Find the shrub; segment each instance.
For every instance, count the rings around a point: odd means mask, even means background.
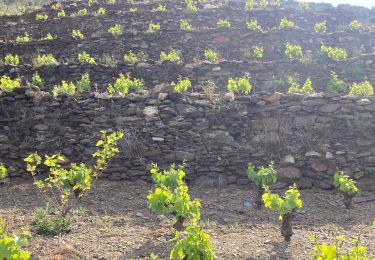
[[[110,159],[118,153],[117,142],[124,137],[122,132],[114,132],[109,134],[104,130],[100,131],[101,137],[96,144],[97,149],[92,155],[96,160],[95,164],[91,165],[72,163],[68,166],[64,167],[61,164],[65,161],[64,157],[59,154],[45,155],[43,160],[41,156],[36,152],[29,155],[24,160],[27,164],[27,169],[31,174],[34,180],[34,185],[42,191],[51,190],[53,191],[53,195],[45,194],[56,210],[62,217],[66,217],[71,210],[75,205],[73,202],[73,197],[78,203],[85,193],[91,189],[92,183],[94,178],[96,179],[103,170],[105,170]],[[42,164],[49,169],[49,176],[43,180],[35,177],[38,173],[37,168]]]
[[[100,16],[98,15],[105,15],[106,13],[106,9],[102,7],[101,7],[97,10],[96,15]]]
[[[58,10],[63,8],[61,4],[62,3],[54,3],[56,4],[52,4],[51,8],[54,10]]]
[[[313,91],[313,87],[312,82],[309,77],[305,82],[303,86],[301,87],[294,77],[289,76],[288,79],[289,88],[288,89],[288,93],[307,93],[305,94],[312,93]]]
[[[247,59],[250,59],[252,56],[252,52],[250,50],[246,49],[243,51],[243,57]]]
[[[315,23],[314,28],[315,32],[319,33],[317,32],[325,33],[327,30],[326,24],[326,20],[323,20],[325,21]]]
[[[230,26],[230,23],[228,19],[219,19],[217,22],[217,26],[223,28],[230,28],[231,24]]]
[[[259,24],[258,26],[258,21],[255,19],[253,19],[246,22],[246,24],[248,29],[255,30],[259,30],[259,31],[261,30],[261,26]]]
[[[83,65],[84,64],[95,64],[95,59],[90,56],[91,55],[85,52],[82,53],[78,53],[78,62]]]
[[[156,31],[160,30],[160,23],[150,23],[148,27],[147,33],[154,33]]]
[[[215,92],[217,88],[216,84],[212,81],[206,81],[203,87],[202,86],[203,92],[207,98],[207,99],[211,101],[215,101]]]
[[[17,7],[17,11],[22,14],[24,14],[26,11],[26,6],[22,4],[23,5],[18,5]]]
[[[256,204],[258,208],[261,208],[262,196],[264,191],[264,187],[269,185],[271,183],[275,183],[277,178],[277,174],[275,170],[274,171],[272,162],[268,167],[261,166],[259,167],[257,173],[254,168],[254,167],[250,162],[248,165],[247,171],[247,175],[250,180],[256,184],[257,190]]]
[[[255,4],[254,0],[246,0],[246,4],[245,6],[246,10],[250,10],[254,8],[255,6],[256,8],[256,2]]]
[[[7,176],[7,169],[2,162],[1,164],[0,162],[0,180],[2,180],[6,178]]]
[[[193,29],[192,26],[187,20],[181,19],[180,22],[180,29],[188,31],[191,31]]]
[[[12,80],[10,77],[3,75],[0,79],[0,90],[8,92],[12,92],[14,89],[19,88],[21,83],[19,79]]]
[[[262,0],[257,4],[261,7],[267,7],[269,4],[268,0]]]
[[[180,93],[180,92],[184,92],[188,91],[191,87],[191,83],[189,79],[187,78],[185,79],[179,78],[177,83],[176,85],[173,81],[172,86],[174,90],[174,91]]]
[[[116,2],[116,0],[106,0],[106,4],[111,5],[115,4]]]
[[[352,94],[357,94],[365,96],[371,96],[374,94],[373,87],[369,81],[365,81],[361,83],[353,83],[353,85],[351,86],[349,94],[354,95]]]
[[[296,93],[300,92],[300,84],[297,82],[295,77],[289,76],[288,75],[287,81],[289,86],[288,91],[288,93]]]
[[[285,17],[281,19],[280,22],[279,28],[281,29],[287,27],[294,27],[294,22],[293,22],[289,20]]]
[[[348,208],[352,208],[353,204],[352,198],[356,196],[356,195],[359,191],[359,189],[355,184],[355,183],[350,177],[346,175],[341,171],[336,171],[333,181],[334,186],[342,193],[344,197],[344,202],[343,200],[344,205]]]
[[[193,0],[185,0],[186,8],[188,11],[192,12],[196,12],[198,11],[198,7],[193,3]]]
[[[16,41],[16,42],[21,43],[23,43],[30,42],[30,38],[28,33],[24,33],[24,36],[17,36]]]
[[[127,54],[124,55],[124,61],[130,63],[134,64],[135,63],[142,60],[146,60],[147,59],[147,55],[143,52],[141,51],[136,52],[138,53],[134,53],[130,50]]]
[[[122,34],[122,28],[120,24],[118,24],[114,25],[115,26],[109,28],[108,31],[110,33],[112,33],[112,35],[117,36]]]
[[[66,12],[63,10],[62,10],[58,12],[57,15],[58,18],[62,18],[66,17]]]
[[[357,30],[361,29],[362,25],[362,23],[357,20],[354,20],[349,23],[349,28],[352,30]]]
[[[359,239],[352,238],[351,240],[353,244],[351,250],[344,253],[342,247],[345,241],[345,236],[337,236],[335,239],[335,244],[319,244],[318,238],[312,237],[308,239],[313,242],[313,246],[311,256],[312,254],[312,260],[337,260],[335,259],[349,260],[353,259],[370,260],[366,253],[367,249],[365,246],[360,245]]]
[[[81,76],[81,80],[76,83],[77,91],[82,93],[83,92],[89,92],[90,90],[90,77],[89,73],[86,73]]]
[[[7,65],[18,65],[19,63],[19,56],[16,54],[17,55],[7,54],[4,59],[4,63]]]
[[[265,191],[262,197],[265,207],[270,209],[279,213],[279,218],[282,222],[281,230],[281,234],[285,240],[289,242],[291,237],[293,234],[292,225],[292,221],[295,216],[295,212],[296,208],[302,208],[302,201],[300,198],[300,194],[298,190],[295,185],[290,187],[286,192],[284,198],[282,198],[277,194],[272,194],[267,186],[265,187]]]
[[[244,77],[240,78],[235,78],[237,79],[230,78],[228,79],[228,83],[227,88],[229,92],[238,93],[249,94],[252,88],[248,78]]]
[[[61,94],[65,94],[70,96],[74,96],[76,92],[76,86],[71,82],[67,82],[63,80],[61,83],[61,85],[55,85],[52,91],[55,97]]]
[[[36,20],[39,21],[44,21],[48,19],[48,15],[46,14],[36,14]]]
[[[362,45],[359,47],[355,47],[355,45],[352,49],[352,56],[354,57],[358,57],[364,54],[366,51],[365,47]]]
[[[301,93],[305,93],[308,94],[313,92],[313,85],[311,80],[310,79],[309,77],[304,84],[301,89]]]
[[[205,49],[204,55],[206,59],[212,62],[217,61],[219,58],[219,54],[215,51],[212,49],[207,49],[206,51]]]
[[[336,47],[330,47],[323,45],[321,47],[321,52],[324,53],[330,58],[334,60],[340,61],[341,60],[345,60],[347,57],[347,53],[345,49]]]
[[[138,89],[143,87],[144,85],[144,83],[139,79],[133,79],[133,81],[130,77],[123,75],[125,74],[119,74],[119,78],[117,78],[115,84],[113,85],[109,84],[107,88],[107,92],[110,94],[114,94],[116,91],[121,94],[126,95],[129,91],[129,89]]]
[[[62,216],[60,212],[49,207],[44,208],[37,208],[35,211],[32,224],[34,226],[36,234],[47,236],[53,236],[68,232],[70,229],[71,219],[67,216]]]
[[[59,64],[52,54],[44,54],[40,55],[38,54],[37,56],[32,59],[32,63],[35,68],[38,68],[44,66],[54,66]]]
[[[309,8],[309,3],[304,1],[299,1],[299,5],[301,9],[305,9],[305,10]]]
[[[286,83],[284,80],[280,79],[277,79],[274,75],[272,78],[272,87],[275,89],[279,89],[287,84]]]
[[[81,31],[79,30],[72,30],[72,34],[71,34],[73,38],[80,39],[82,40],[86,38],[85,37]]]
[[[5,222],[0,218],[0,259],[9,260],[26,260],[30,259],[31,254],[21,248],[28,244],[27,238],[31,236],[30,232],[22,229],[19,235],[8,236]]]
[[[172,48],[168,54],[162,51],[160,54],[160,60],[161,62],[168,61],[178,63],[182,62],[181,61],[181,52],[176,50]]]
[[[154,12],[163,12],[167,10],[166,6],[161,4],[159,4],[159,5],[151,10]]]
[[[257,46],[259,45],[253,47],[253,52],[252,56],[257,59],[261,59],[263,58],[264,48],[263,46]]]
[[[327,89],[330,91],[335,92],[342,93],[346,92],[347,88],[347,87],[344,81],[340,79],[339,79],[338,75],[334,72],[331,72],[331,78],[327,84]]]
[[[32,85],[36,86],[40,88],[43,88],[44,86],[44,82],[43,80],[38,73],[39,72],[35,72],[33,75],[32,80]]]
[[[137,12],[138,10],[138,8],[134,7],[135,8],[130,8],[129,11],[132,12]]]
[[[295,45],[288,43],[285,46],[285,54],[287,58],[292,60],[295,59],[299,59],[303,57],[303,53],[302,48],[300,45]]]
[[[87,15],[88,14],[88,10],[85,8],[80,10],[77,12],[78,17],[79,16]]]
[[[54,38],[51,33],[49,33],[42,38],[40,39],[43,40],[49,41],[54,39]]]
[[[281,5],[281,0],[271,0],[273,1],[269,4],[272,6],[280,7]]]
[[[171,214],[176,218],[176,222],[173,227],[180,232],[182,230],[185,219],[200,219],[200,201],[198,200],[191,201],[188,192],[188,188],[183,179],[185,176],[185,172],[183,166],[176,167],[172,164],[169,170],[160,171],[157,165],[152,165],[151,173],[153,182],[156,189],[147,196],[149,208],[156,213],[161,214]]]
[[[184,239],[180,239],[180,235],[177,231],[175,239],[178,240],[172,249],[170,256],[170,259],[176,260],[185,259],[189,259],[214,260],[214,254],[213,247],[210,241],[210,236],[204,232],[202,230],[201,226],[196,223],[193,223],[187,227],[186,232],[186,236]]]

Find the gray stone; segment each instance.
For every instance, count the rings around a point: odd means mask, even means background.
[[[221,144],[233,145],[235,142],[234,138],[227,132],[218,130],[219,131],[214,131],[206,133],[203,133],[202,136],[203,139],[211,142],[215,142],[215,143],[220,145]]]
[[[34,129],[38,131],[46,131],[50,128],[46,125],[44,124],[36,124],[38,125],[34,125]]]
[[[277,170],[278,179],[282,181],[285,180],[297,180],[301,178],[302,176],[302,175],[299,169],[293,166],[286,166],[288,167],[284,167]]]
[[[323,172],[327,171],[328,166],[327,165],[326,163],[322,162],[313,162],[311,166],[312,169],[316,172]]]
[[[185,104],[177,104],[176,107],[176,109],[179,115],[186,117],[196,117],[198,116],[197,113],[198,112],[197,108],[191,105]]]
[[[321,157],[323,156],[319,153],[315,151],[312,150],[305,153],[306,158],[307,157]]]
[[[295,158],[291,155],[287,155],[284,157],[283,158],[281,162],[282,165],[293,165],[295,162]]]
[[[145,118],[149,118],[156,117],[158,115],[159,111],[157,107],[153,106],[146,106],[143,111],[143,114],[147,117]]]
[[[341,105],[335,104],[328,104],[321,106],[319,109],[319,111],[326,113],[332,113],[338,110],[340,106]]]

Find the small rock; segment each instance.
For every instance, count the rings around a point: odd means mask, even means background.
[[[293,165],[295,162],[295,158],[291,155],[287,155],[282,159],[281,164],[284,165]]]
[[[326,152],[325,157],[327,159],[333,159],[334,157],[332,153],[330,152]]]
[[[315,151],[312,150],[308,152],[304,155],[307,157],[319,157],[323,156],[319,153]]]
[[[173,91],[173,90],[172,86],[168,83],[162,83],[157,85],[156,85],[153,90],[154,93],[172,93]]]
[[[164,138],[158,137],[152,137],[152,140],[158,142],[164,142]]]
[[[230,92],[228,94],[227,92],[224,96],[224,100],[228,102],[233,102],[235,99],[234,93]]]
[[[293,166],[286,166],[288,167],[284,167],[277,170],[279,180],[292,180],[299,179],[303,176],[302,175],[299,169]]]
[[[146,106],[143,111],[143,114],[147,117],[145,118],[149,118],[157,116],[159,112],[157,107],[153,106]]]
[[[34,125],[34,129],[38,131],[44,131],[48,130],[49,127],[47,125],[41,124],[36,124],[38,125]]]
[[[264,99],[267,101],[273,103],[278,101],[284,96],[285,96],[284,94],[277,92],[274,93],[270,96]]]
[[[167,99],[168,97],[168,93],[159,93],[158,95],[158,99],[161,101],[163,101]]]
[[[327,170],[328,166],[323,162],[314,162],[313,164],[312,162],[311,168],[316,172],[323,172]]]

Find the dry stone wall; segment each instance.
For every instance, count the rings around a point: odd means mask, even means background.
[[[20,89],[15,93],[2,93],[0,100],[0,157],[9,168],[10,177],[30,177],[25,171],[25,166],[21,159],[28,153],[37,150],[44,154],[59,151],[71,161],[90,161],[100,129],[123,130],[126,137],[121,144],[121,154],[115,158],[104,176],[111,180],[132,179],[149,179],[148,166],[151,162],[164,165],[186,161],[189,174],[187,179],[208,185],[236,184],[247,185],[248,181],[245,174],[247,163],[252,162],[256,165],[267,164],[274,160],[281,182],[287,184],[295,182],[302,188],[312,187],[331,188],[331,179],[336,168],[344,169],[357,180],[363,189],[374,190],[375,175],[375,99],[356,96],[342,96],[320,93],[308,96],[298,95],[286,95],[280,93],[234,97],[227,95],[209,100],[202,94],[194,93],[184,95],[169,92],[167,88],[156,86],[155,91],[142,90],[131,94],[124,98],[118,97],[109,98],[105,95],[97,93],[83,99],[73,99],[63,96],[56,99],[44,92],[27,89]],[[165,91],[158,94],[157,89]]]
[[[35,87],[17,89],[13,92],[0,92],[0,159],[9,169],[10,177],[31,178],[25,171],[24,157],[31,152],[49,153],[60,152],[71,162],[89,162],[101,129],[124,130],[125,138],[121,144],[121,154],[115,158],[103,176],[111,180],[149,179],[148,167],[150,163],[158,163],[164,166],[186,160],[189,181],[211,186],[230,185],[249,185],[245,174],[248,162],[258,166],[274,162],[283,186],[295,182],[302,188],[317,187],[330,189],[333,174],[337,167],[347,172],[366,190],[375,190],[375,101],[374,97],[347,96],[343,94],[325,93],[332,70],[347,84],[365,81],[375,82],[375,58],[374,10],[349,7],[334,8],[323,5],[303,11],[289,1],[284,2],[280,8],[272,7],[244,10],[245,1],[233,1],[219,9],[200,4],[198,13],[189,13],[179,1],[163,1],[167,8],[165,12],[152,11],[160,2],[108,5],[102,0],[90,7],[85,3],[64,1],[63,6],[67,16],[62,18],[56,17],[59,11],[47,6],[37,11],[19,16],[0,17],[0,60],[8,54],[19,54],[20,64],[13,66],[0,63],[0,75],[20,80],[23,86],[27,86],[35,72],[39,73],[45,83],[41,91]],[[63,80],[77,82],[86,71],[90,76],[92,94],[53,98],[51,89]],[[110,97],[105,91],[109,83],[113,84],[120,73],[144,80],[144,89],[122,96]],[[301,85],[308,78],[312,79],[315,95],[288,95],[286,84],[277,88],[272,84],[273,79],[286,79],[288,75],[296,77]],[[249,76],[253,88],[249,96],[236,96],[226,93],[228,78]],[[324,56],[319,52],[321,44],[345,48],[349,58],[338,62]],[[32,59],[38,54],[51,54],[60,62],[56,66],[40,68],[32,65]],[[287,42],[301,45],[304,55],[302,61],[290,60],[285,57],[285,46]],[[160,62],[160,53],[172,48],[180,50],[182,54],[182,63]],[[170,82],[177,82],[178,77],[189,78],[192,84],[191,90],[184,94],[173,93]],[[125,63],[122,56],[130,51],[147,53],[148,58],[134,64]],[[242,53],[257,45],[264,47],[263,59],[247,58]],[[207,62],[202,55],[207,48],[213,48],[221,55],[217,62]],[[96,59],[96,64],[84,65],[78,63],[77,54],[86,52]],[[359,31],[339,28],[357,18],[365,24]],[[327,20],[327,33],[317,33],[313,31],[314,23]],[[283,16],[297,24],[292,28],[279,29],[280,20]],[[215,94],[207,95],[202,87],[210,80],[216,84]],[[108,29],[116,24],[123,26],[123,34],[116,36],[108,34]],[[245,22],[255,18],[263,30],[248,30]],[[231,24],[229,29],[217,28],[216,21],[227,17]],[[180,28],[180,19],[187,19],[192,25],[193,31],[185,31]],[[146,32],[150,22],[160,23],[161,29],[151,34]],[[15,38],[26,33],[30,34],[30,42],[16,42]],[[74,39],[71,34],[78,28],[86,37],[81,40]],[[48,15],[47,21],[36,21],[35,16],[42,13]],[[74,14],[86,7],[89,13],[81,17]],[[94,15],[100,6],[106,9],[106,15]],[[50,41],[40,39],[49,33],[57,38]],[[138,8],[137,13],[129,10],[134,7]],[[110,57],[110,62],[101,60]]]

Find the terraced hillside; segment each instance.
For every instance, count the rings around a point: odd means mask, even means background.
[[[263,91],[277,91],[286,92],[288,88],[287,76],[295,76],[302,84],[308,77],[313,81],[315,91],[327,91],[327,85],[332,70],[347,83],[360,82],[366,79],[374,81],[373,50],[375,43],[372,24],[365,24],[358,30],[350,30],[349,23],[357,18],[351,10],[334,8],[302,10],[296,7],[269,7],[246,10],[244,2],[235,2],[219,7],[209,5],[195,13],[187,11],[184,5],[166,1],[161,4],[166,7],[166,11],[154,11],[160,3],[113,4],[97,3],[90,6],[83,3],[66,2],[62,6],[67,17],[57,17],[61,9],[52,10],[53,4],[37,11],[20,16],[1,18],[1,47],[3,59],[6,54],[16,54],[20,56],[20,65],[15,68],[11,66],[2,66],[1,71],[2,75],[21,76],[23,81],[30,81],[34,72],[38,70],[46,82],[46,88],[50,88],[64,80],[79,80],[83,72],[90,69],[92,80],[103,92],[119,73],[128,73],[145,81],[145,87],[151,89],[156,83],[169,83],[177,80],[178,76],[190,78],[194,90],[201,91],[205,81],[210,80],[216,83],[221,92],[226,91],[228,77],[232,77],[248,75],[256,93]],[[32,65],[32,58],[38,54],[52,54],[59,63],[54,69],[53,78],[43,70]],[[343,61],[338,61],[327,57],[319,51],[322,45],[344,48],[349,56]],[[173,49],[181,52],[181,61],[177,64],[160,62],[160,53]],[[286,58],[284,46],[288,43],[302,46],[303,55],[301,60]],[[135,64],[126,63],[123,58],[130,50],[134,53],[142,52],[146,59]],[[85,51],[95,59],[95,65],[79,65],[77,55]],[[204,55],[206,49],[214,49],[219,54],[218,61],[208,62]],[[314,32],[314,24],[326,21],[327,32]],[[116,25],[121,25],[121,35],[113,36],[107,29]],[[280,21],[283,17],[295,23],[293,27],[280,28]],[[30,35],[30,41],[25,43],[15,42],[16,38],[26,33]],[[231,28],[218,28],[218,19],[228,19]],[[264,49],[261,58],[254,57],[253,50],[256,46]],[[191,30],[180,29],[181,20],[186,20],[191,26]],[[79,30],[85,38],[80,40],[72,36],[73,30]],[[160,25],[160,29],[148,33],[148,28],[151,23]],[[249,29],[246,23],[251,20],[257,21],[256,29]],[[36,20],[38,14],[48,15],[47,21]],[[97,15],[98,8],[104,8],[105,14]],[[47,34],[51,34],[53,40],[42,40]],[[84,15],[77,15],[80,11],[85,10]]]
[[[318,247],[307,238],[314,236],[321,243],[338,243],[345,234],[344,251],[352,247],[349,237],[358,237],[370,256],[375,254],[374,218],[375,214],[375,99],[372,92],[375,79],[375,10],[357,7],[299,3],[292,1],[192,0],[176,1],[89,0],[53,2],[38,9],[12,5],[14,15],[0,14],[0,219],[5,219],[10,234],[24,226],[30,226],[33,235],[25,246],[21,237],[11,240],[31,253],[31,259],[168,259],[173,246],[188,235],[184,231],[175,239],[171,228],[193,227],[203,242],[206,238],[200,226],[208,233],[217,259],[314,259]],[[176,177],[174,190],[156,183],[169,178],[149,176],[153,162],[165,170],[172,164],[183,164],[190,191],[182,180],[184,172],[170,170]],[[280,194],[289,188],[286,201],[253,184],[252,165],[278,182],[270,186],[270,191]],[[283,217],[281,237],[279,215],[255,206],[263,191],[267,193],[263,200],[268,208],[277,207]],[[125,134],[118,142],[105,135],[116,130]],[[293,217],[295,234],[284,232]],[[0,248],[6,227],[0,220]],[[35,151],[42,155],[57,154],[42,161]],[[53,173],[43,182],[39,181],[46,175],[47,167]],[[41,196],[37,190],[47,188],[51,188]],[[341,190],[340,195],[332,190],[337,185]],[[173,210],[165,209],[174,203],[178,205]],[[164,215],[151,213],[161,208]],[[348,202],[354,195],[354,209]],[[178,216],[178,210],[186,211],[186,215]],[[180,254],[170,259],[186,259]],[[189,194],[202,202],[190,200]],[[168,218],[177,219],[175,226]]]

